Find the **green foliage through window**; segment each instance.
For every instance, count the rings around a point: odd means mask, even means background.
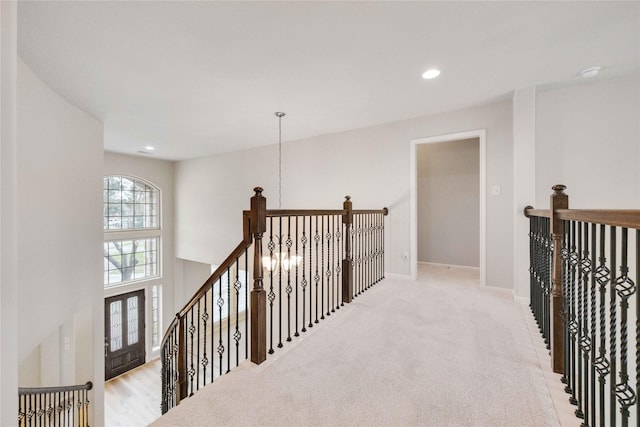
[[[119,176],[105,176],[103,190],[104,214],[104,230],[154,229],[159,227],[158,214],[158,190],[152,186],[142,181],[127,177]]]

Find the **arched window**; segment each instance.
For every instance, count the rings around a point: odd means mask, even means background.
[[[159,190],[150,184],[138,179],[122,176],[105,176],[103,196],[104,204],[104,230],[130,230],[159,228],[158,213]]]
[[[159,253],[161,233],[159,212],[160,202],[160,190],[153,185],[140,179],[124,176],[104,176],[103,199],[104,203],[103,222],[105,234],[104,241],[104,287],[157,277],[160,275]]]

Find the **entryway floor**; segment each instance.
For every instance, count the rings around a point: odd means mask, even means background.
[[[147,426],[161,415],[160,401],[161,393],[160,359],[156,359],[117,377],[105,383],[105,427],[138,427]]]

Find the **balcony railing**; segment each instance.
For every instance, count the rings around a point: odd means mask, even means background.
[[[92,382],[81,385],[50,387],[18,388],[19,399],[18,422],[19,427],[89,427],[89,392],[92,388]]]
[[[207,384],[248,358],[258,364],[296,338],[312,329],[315,324],[340,310],[353,299],[384,278],[384,218],[388,210],[353,210],[349,195],[340,210],[267,210],[262,188],[256,188],[250,203],[251,209],[243,212],[243,238],[235,249],[177,315],[165,334],[161,349],[162,371],[162,413],[166,412]]]
[[[583,419],[583,426],[617,426],[640,425],[640,408],[637,401],[640,378],[640,298],[638,290],[640,279],[640,210],[584,210],[568,209],[568,197],[564,192],[565,186],[559,185],[554,188],[550,210],[525,209],[525,215],[530,218],[531,278],[531,308],[550,351],[553,371],[561,374],[570,403],[576,406],[575,415]]]

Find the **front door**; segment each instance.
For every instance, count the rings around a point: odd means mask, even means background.
[[[145,363],[145,301],[144,290],[140,290],[105,299],[105,381]]]

